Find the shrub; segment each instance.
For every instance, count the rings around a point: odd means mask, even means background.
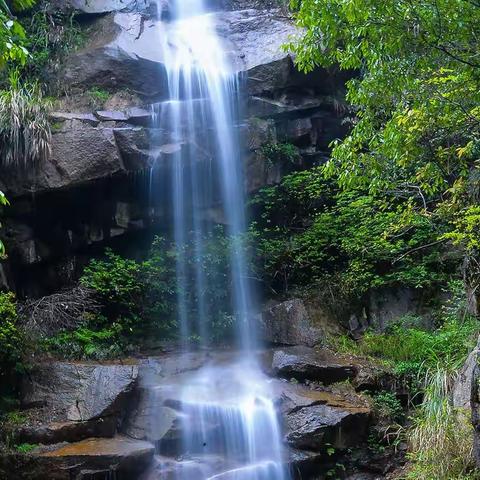
[[[90,314],[98,311],[99,305],[95,298],[92,290],[81,285],[68,290],[63,291],[36,299],[28,299],[19,305],[19,317],[22,328],[29,334],[45,336],[52,335],[62,330],[71,330],[84,324],[87,316]]]
[[[137,307],[143,303],[142,298],[144,290],[141,275],[141,265],[135,261],[130,259],[126,259],[114,253],[111,249],[107,249],[105,253],[105,258],[101,260],[92,260],[89,265],[85,268],[81,281],[82,286],[90,289],[96,293],[100,301],[104,307],[105,314],[110,318],[117,318],[123,316],[130,316],[136,313]]]
[[[11,400],[15,395],[18,377],[19,373],[22,373],[25,367],[22,361],[22,357],[25,353],[26,347],[23,336],[17,325],[18,318],[16,301],[13,293],[9,292],[7,293],[0,293],[0,409],[13,403]]]
[[[52,87],[59,87],[63,90],[64,86],[56,85],[56,71],[60,68],[62,61],[68,53],[84,45],[87,38],[87,32],[83,30],[77,21],[73,13],[67,13],[50,8],[47,1],[42,3],[23,20],[26,36],[25,43],[29,53],[21,72],[23,78],[45,83]]]
[[[388,332],[384,334],[368,332],[360,342],[359,347],[363,354],[387,360],[393,364],[405,366],[405,362],[427,369],[436,366],[440,361],[446,369],[453,370],[459,368],[472,348],[480,325],[477,319],[468,317],[464,320],[458,319],[449,319],[434,332],[412,328],[404,328],[400,326],[395,326]]]
[[[397,397],[393,392],[384,391],[378,393],[374,395],[373,400],[374,407],[377,412],[381,417],[386,418],[392,423],[399,422],[404,418],[404,412],[401,403]]]
[[[222,228],[217,228],[200,238],[194,235],[181,247],[169,245],[160,237],[155,237],[147,258],[143,262],[124,258],[107,249],[104,259],[91,261],[84,271],[81,281],[81,286],[94,292],[100,305],[100,315],[93,315],[85,326],[94,331],[110,329],[117,324],[120,328],[114,332],[117,343],[123,345],[129,342],[136,343],[155,338],[170,339],[178,336],[178,324],[177,297],[182,296],[185,305],[190,341],[195,342],[224,342],[230,338],[235,321],[231,306],[233,289],[229,272],[233,248],[248,249],[243,238],[232,239],[224,234]],[[59,343],[72,342],[71,334],[65,334],[51,342],[57,350],[61,350]],[[180,259],[184,262],[186,273],[181,282],[177,277],[176,264]],[[208,338],[201,337],[208,334]]]
[[[36,449],[39,445],[35,444],[24,443],[17,445],[14,446],[14,447],[16,451],[22,454],[27,454],[31,452]]]
[[[122,328],[119,324],[115,324],[108,328],[93,330],[87,327],[82,327],[75,330],[62,332],[44,341],[43,345],[46,350],[64,358],[77,359],[92,359],[99,360],[118,357],[125,352],[125,347],[121,339]]]
[[[294,173],[283,178],[280,185],[263,189],[252,203],[258,218],[251,228],[252,237],[256,240],[257,250],[256,264],[263,266],[261,274],[265,279],[268,288],[283,292],[293,289],[300,289],[307,285],[333,285],[332,289],[342,293],[345,298],[358,299],[370,289],[390,285],[403,285],[416,288],[438,287],[444,285],[455,266],[455,259],[443,257],[444,241],[439,238],[443,230],[442,222],[412,209],[398,198],[372,195],[366,190],[340,190],[336,181],[324,179],[321,169],[316,168],[308,171]]]
[[[284,165],[284,166],[293,165],[300,160],[300,155],[298,149],[292,144],[284,142],[283,143],[269,142],[261,146],[261,153],[270,167],[277,164]]]
[[[97,87],[93,87],[89,89],[87,93],[91,99],[92,103],[96,106],[101,107],[107,101],[108,101],[111,96],[110,92],[106,90],[101,89]]]
[[[5,366],[10,366],[16,362],[20,358],[21,350],[21,334],[17,327],[17,307],[14,293],[8,292],[10,293],[0,293],[0,365]]]

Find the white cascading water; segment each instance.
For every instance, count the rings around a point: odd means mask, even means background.
[[[202,0],[173,0],[171,7],[172,13],[170,21],[162,24],[161,43],[168,80],[169,100],[158,104],[154,111],[159,131],[168,130],[169,139],[155,161],[172,161],[172,200],[175,242],[180,252],[192,234],[195,240],[195,257],[202,258],[202,239],[212,231],[213,223],[205,213],[212,204],[220,205],[228,236],[236,238],[245,231],[245,203],[239,139],[237,134],[239,89],[238,75],[232,73],[215,29],[213,14],[207,12]],[[267,379],[261,372],[254,358],[255,337],[253,328],[249,321],[252,309],[245,259],[239,244],[233,246],[230,261],[230,281],[232,285],[232,306],[236,319],[239,354],[232,360],[217,362],[180,378],[175,384],[159,387],[158,396],[171,398],[182,412],[180,445],[176,445],[178,467],[173,475],[162,477],[183,480],[286,480],[289,475],[282,458],[281,434]],[[193,332],[200,337],[204,347],[208,347],[208,308],[203,298],[208,275],[197,261],[193,279],[188,277],[187,258],[181,254],[177,258],[178,312],[180,335],[186,349]],[[202,462],[208,466],[201,472],[188,470],[189,460],[203,458],[221,458],[221,461]],[[172,455],[160,441],[159,448],[160,459]],[[196,291],[194,309],[187,291],[193,284]],[[163,11],[159,0],[158,11]]]

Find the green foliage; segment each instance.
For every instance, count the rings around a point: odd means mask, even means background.
[[[21,334],[17,327],[17,309],[15,297],[14,293],[8,292],[10,293],[0,293],[0,365],[7,366],[14,365],[20,357],[21,351]],[[1,376],[5,375],[5,372],[1,369],[0,374]]]
[[[242,239],[233,240],[225,235],[219,227],[200,239],[194,236],[182,247],[167,244],[161,237],[155,237],[147,258],[142,261],[125,258],[107,249],[104,258],[90,261],[80,281],[82,285],[94,291],[102,307],[101,314],[87,318],[85,326],[72,332],[64,332],[48,340],[46,345],[48,350],[72,358],[102,358],[113,356],[135,344],[154,339],[174,339],[178,334],[177,299],[180,294],[185,300],[190,326],[191,341],[225,342],[231,333],[234,321],[230,306],[232,287],[228,282],[232,248],[244,248]],[[175,265],[180,259],[185,265],[185,277],[179,283]],[[201,338],[202,332],[198,321],[200,317],[206,322],[205,329],[209,335],[208,339]],[[202,276],[201,291],[196,286],[195,281],[198,274]]]
[[[271,166],[278,164],[286,166],[294,164],[298,162],[300,158],[298,150],[293,144],[285,142],[278,143],[274,142],[269,142],[261,146],[261,153],[265,159],[268,165]]]
[[[107,249],[103,260],[92,260],[85,270],[81,280],[82,285],[96,292],[102,303],[107,306],[105,313],[110,318],[117,318],[125,315],[130,316],[142,302],[142,295],[143,289],[141,269],[141,265],[133,260],[125,259],[118,255],[114,254],[113,250]]]
[[[345,139],[334,144],[331,161],[324,168],[325,174],[336,178],[342,189],[362,188],[372,194],[403,199],[404,210],[416,210],[431,219],[439,218],[446,223],[455,218],[455,226],[450,224],[440,231],[437,239],[452,239],[468,247],[475,247],[475,226],[478,220],[475,205],[479,190],[478,173],[480,80],[478,76],[478,57],[480,25],[480,9],[477,3],[460,0],[438,0],[385,2],[381,0],[293,0],[291,3],[297,23],[303,33],[287,47],[295,51],[297,64],[302,70],[309,71],[317,65],[338,65],[343,69],[355,69],[359,74],[348,83],[347,98],[354,114],[351,132]]]
[[[15,296],[12,292],[5,293],[1,291],[0,296],[0,408],[7,407],[12,403],[10,399],[14,398],[17,385],[18,375],[24,373],[25,367],[23,361],[23,357],[27,350],[24,336],[18,326],[18,319],[17,306]]]
[[[70,332],[68,331],[62,332],[46,340],[43,345],[46,350],[67,359],[92,359],[99,360],[118,357],[125,352],[125,348],[121,338],[122,329],[121,325],[115,324],[109,328],[93,330],[87,327],[82,327]]]
[[[25,46],[26,37],[25,30],[14,15],[14,13],[29,9],[36,3],[36,0],[15,0],[11,2],[4,0],[0,0],[0,63],[3,68],[6,65],[24,65],[28,57],[28,52]]]
[[[7,166],[13,165],[17,167],[30,168],[37,162],[48,159],[51,149],[51,132],[48,117],[49,103],[43,99],[41,90],[37,84],[21,84],[17,74],[12,74],[10,88],[0,91],[0,156],[2,165]]]
[[[360,297],[371,288],[400,284],[416,288],[433,286],[444,283],[453,265],[442,258],[443,243],[440,239],[443,223],[407,207],[394,196],[389,198],[373,195],[361,189],[340,190],[334,181],[325,180],[321,167],[312,170],[294,173],[283,178],[280,185],[263,189],[252,203],[258,212],[258,220],[252,227],[251,232],[257,241],[258,253],[268,285],[276,291],[287,291],[291,288],[304,285],[321,284],[335,285],[337,290],[351,297]]]
[[[420,370],[432,368],[441,362],[445,369],[453,371],[461,366],[473,346],[480,327],[479,321],[471,317],[464,320],[449,319],[436,330],[432,332],[415,328],[404,328],[400,326],[394,326],[391,330],[384,334],[368,332],[360,342],[360,350],[363,354],[387,360],[393,365],[400,365],[401,369],[406,369],[406,362]]]
[[[0,193],[0,211],[2,211],[4,207],[9,205],[8,199],[7,199],[5,195],[1,190]],[[2,241],[0,239],[0,259],[4,259],[6,255],[5,248],[5,247]],[[0,229],[1,227],[2,226],[0,222]]]
[[[412,465],[407,475],[407,480],[472,480],[480,478],[476,470],[473,455],[473,428],[467,415],[453,407],[451,399],[452,380],[451,372],[445,370],[440,366],[427,373],[426,378],[423,401],[413,418],[413,425],[409,435],[409,441],[411,448],[410,458]]]
[[[404,411],[400,401],[397,397],[393,392],[384,391],[378,393],[374,395],[373,400],[373,404],[376,411],[381,417],[386,418],[392,423],[399,422],[403,419],[404,415]]]
[[[37,444],[23,443],[21,444],[15,445],[14,447],[16,451],[22,454],[26,454],[30,453],[38,447],[38,445]]]
[[[25,45],[28,50],[29,54],[21,71],[22,77],[47,84],[51,87],[57,87],[61,90],[63,86],[55,84],[55,77],[62,61],[68,53],[83,46],[88,36],[86,31],[82,29],[73,14],[55,11],[46,4],[42,4],[27,17],[23,19],[26,34]]]
[[[90,97],[93,103],[98,106],[102,106],[106,101],[108,101],[111,96],[110,92],[106,90],[97,87],[93,87],[89,89],[87,93]]]

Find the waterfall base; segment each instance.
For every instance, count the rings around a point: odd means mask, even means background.
[[[282,457],[281,435],[269,385],[269,379],[263,375],[255,363],[247,361],[228,363],[217,360],[194,372],[190,372],[176,376],[173,382],[150,387],[151,414],[167,418],[166,424],[157,418],[151,418],[155,427],[150,430],[151,440],[155,442],[158,455],[154,469],[143,480],[166,479],[185,480],[194,478],[200,480],[282,480],[288,476]]]

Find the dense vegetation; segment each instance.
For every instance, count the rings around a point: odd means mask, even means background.
[[[403,318],[383,332],[369,331],[357,342],[346,336],[331,342],[332,349],[372,360],[386,368],[409,391],[414,409],[408,431],[402,430],[410,445],[411,466],[405,478],[421,480],[473,480],[470,425],[452,408],[451,389],[454,375],[474,345],[480,324],[466,296],[480,289],[480,172],[480,79],[479,72],[480,4],[466,0],[319,0],[292,0],[291,13],[304,33],[285,47],[294,51],[298,68],[307,72],[316,67],[338,65],[354,74],[347,87],[349,136],[332,144],[331,158],[326,164],[285,176],[278,185],[263,189],[250,202],[253,219],[245,246],[254,246],[252,273],[268,296],[308,295],[318,291],[338,309],[362,303],[373,289],[406,287],[430,293],[444,291],[450,302],[435,306],[428,329],[418,317]],[[227,341],[235,319],[229,307],[232,286],[226,283],[230,250],[235,243],[217,229],[206,237],[200,258],[193,238],[181,250],[158,236],[144,259],[126,258],[108,249],[103,257],[90,261],[70,299],[52,297],[42,319],[48,327],[35,342],[28,335],[30,309],[17,303],[12,293],[0,293],[0,385],[15,385],[15,376],[26,368],[26,355],[35,352],[69,358],[112,358],[155,346],[162,340],[176,340],[177,328],[176,296],[185,295],[190,306],[197,305],[193,270],[198,264],[211,275],[203,303],[209,323],[209,341]],[[20,12],[35,5],[31,0],[0,2],[0,55],[2,63],[0,101],[0,166],[28,167],[49,156],[50,128],[47,118],[48,100],[42,95],[56,93],[60,87],[52,82],[63,55],[82,45],[85,35],[71,15],[54,13],[40,6],[23,17]],[[280,163],[295,171],[302,161],[296,148],[286,142],[264,144],[260,150],[268,164]],[[379,407],[389,409],[393,422],[406,422],[400,405],[393,392],[384,392],[374,397]],[[178,287],[174,261],[180,256],[187,259],[188,280]],[[88,92],[94,102],[105,102],[109,93],[96,89]],[[75,306],[75,318],[58,315],[64,305]],[[191,339],[193,344],[204,340],[193,325]],[[189,306],[188,317],[195,318],[201,314]],[[0,191],[0,207],[8,203]],[[13,392],[0,391],[0,397]]]
[[[477,2],[458,0],[434,0],[385,2],[374,0],[292,0],[291,5],[294,17],[304,33],[287,46],[295,51],[298,68],[307,72],[315,67],[336,65],[356,73],[348,83],[347,100],[351,106],[349,135],[333,145],[331,160],[318,170],[294,175],[283,180],[282,185],[263,193],[261,204],[267,223],[260,224],[260,245],[269,278],[296,286],[305,283],[302,275],[310,275],[322,282],[333,277],[336,284],[357,295],[370,288],[395,283],[421,288],[441,287],[463,279],[469,291],[476,292],[479,282],[478,257],[480,217],[477,204],[479,196],[478,149],[479,127],[478,95],[480,84],[478,55],[480,6]],[[413,463],[407,478],[424,479],[458,479],[475,478],[471,458],[471,433],[451,407],[452,372],[461,365],[478,331],[477,319],[469,316],[464,293],[462,313],[438,316],[437,331],[429,332],[411,325],[395,325],[384,334],[370,333],[349,348],[394,364],[398,373],[423,374],[420,387],[425,393],[423,403],[415,416],[410,436]],[[281,223],[279,229],[270,227],[279,197],[294,199],[294,225]],[[317,182],[329,182],[327,189]]]

